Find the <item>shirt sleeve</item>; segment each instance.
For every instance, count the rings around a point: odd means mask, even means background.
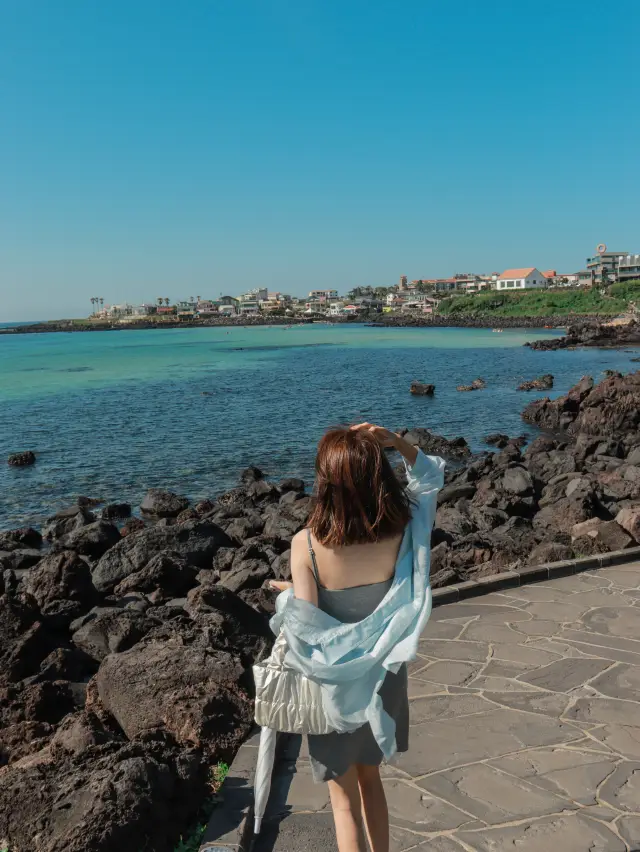
[[[437,495],[444,483],[445,460],[436,456],[428,456],[419,449],[415,463],[411,466],[404,460],[408,479],[407,490],[413,503],[412,516],[414,524],[418,522],[425,527],[425,533],[430,533],[434,523],[437,505]]]

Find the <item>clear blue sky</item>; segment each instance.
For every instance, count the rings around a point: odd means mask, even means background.
[[[87,315],[93,294],[114,302],[235,293],[257,284],[299,295],[318,286],[390,285],[404,272],[412,279],[525,265],[576,271],[599,241],[616,250],[640,251],[640,63],[635,53],[640,25],[640,2],[633,0],[254,0],[0,0],[0,321]]]

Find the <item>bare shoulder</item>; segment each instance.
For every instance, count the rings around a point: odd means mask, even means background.
[[[298,550],[303,548],[307,549],[307,533],[306,529],[302,529],[293,536],[291,542],[291,548]]]

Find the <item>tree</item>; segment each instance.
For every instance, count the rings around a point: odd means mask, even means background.
[[[157,301],[158,305],[158,306],[162,306],[164,300],[162,297],[158,297],[156,301]]]
[[[164,300],[166,306],[169,307],[170,303],[170,299],[167,297],[165,297]]]
[[[100,303],[101,308],[103,307],[104,303],[104,298],[100,297],[99,301]]]

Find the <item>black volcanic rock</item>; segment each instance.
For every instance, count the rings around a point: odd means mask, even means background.
[[[162,489],[153,488],[148,491],[140,505],[141,511],[146,514],[153,515],[160,518],[175,517],[188,508],[189,502],[186,498]]]
[[[13,453],[8,456],[7,462],[10,466],[19,467],[32,466],[36,461],[36,457],[33,451],[22,451],[24,452]]]

